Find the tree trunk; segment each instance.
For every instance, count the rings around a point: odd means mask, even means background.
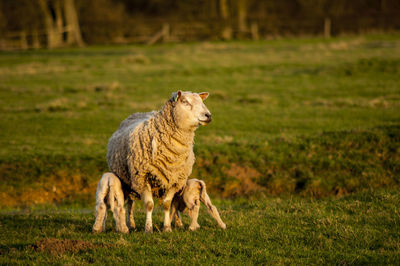
[[[38,0],[38,3],[43,14],[47,35],[47,42],[48,48],[54,48],[62,46],[63,43],[62,32],[57,24],[57,17],[55,19],[53,17],[47,1],[45,0]],[[57,14],[57,8],[55,8],[55,15],[58,16],[61,14]]]
[[[248,31],[247,22],[247,0],[237,0],[238,19],[238,25],[239,37],[243,37]]]
[[[62,0],[53,0],[54,3],[53,8],[54,6],[54,11],[55,15],[54,22],[55,27],[60,34],[62,35],[63,33],[63,14],[62,10],[61,3]]]
[[[212,18],[216,18],[218,16],[217,13],[217,2],[214,0],[209,0],[207,1],[208,9],[208,13],[207,15]]]
[[[222,21],[222,28],[221,35],[222,39],[227,40],[233,39],[232,38],[232,28],[230,24],[229,18],[230,16],[229,11],[229,7],[227,1],[228,0],[220,0],[219,2],[220,10],[220,14]]]
[[[84,46],[84,43],[82,39],[79,23],[77,14],[74,2],[74,0],[64,0],[64,10],[65,18],[67,29],[67,44],[71,45],[75,44],[79,46]]]

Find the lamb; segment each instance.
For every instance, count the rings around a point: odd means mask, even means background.
[[[124,233],[128,233],[129,231],[125,221],[124,194],[121,183],[117,176],[112,173],[105,173],[100,180],[97,187],[96,196],[96,218],[95,223],[93,226],[93,232],[97,233],[105,231],[105,224],[107,216],[107,204],[113,212],[113,216],[116,224],[116,231]]]
[[[163,199],[164,217],[164,231],[171,231],[170,209],[173,196],[185,186],[188,177],[191,173],[195,158],[193,149],[195,130],[201,125],[206,125],[211,122],[211,114],[203,102],[208,96],[209,92],[195,93],[178,91],[165,103],[161,110],[145,113],[134,113],[122,122],[109,140],[107,150],[107,158],[109,169],[119,177],[121,181],[129,187],[130,191],[137,199],[142,199],[146,210],[145,232],[152,232],[152,213],[154,205],[153,196]]]
[[[196,179],[189,179],[186,184],[184,188],[180,193],[176,193],[173,198],[171,206],[171,210],[170,215],[171,220],[175,220],[175,225],[178,227],[184,227],[180,216],[180,212],[188,211],[189,215],[191,219],[191,223],[189,227],[189,230],[193,231],[199,228],[200,226],[197,221],[200,207],[200,202],[203,202],[206,206],[209,213],[217,222],[220,228],[226,229],[226,225],[221,219],[217,209],[211,202],[206,190],[206,186],[204,181]],[[129,224],[135,224],[133,219],[134,207],[134,200],[128,197],[128,204]]]
[[[226,225],[221,219],[218,212],[217,208],[212,204],[210,199],[207,193],[206,188],[204,181],[196,179],[189,179],[186,184],[185,188],[181,194],[177,193],[174,197],[172,202],[171,213],[171,217],[173,221],[175,218],[175,225],[179,227],[183,227],[183,226],[179,212],[182,212],[188,210],[191,220],[189,230],[193,231],[201,227],[200,226],[197,221],[198,216],[199,214],[200,202],[206,205],[207,209],[209,213],[217,222],[220,228],[226,229]]]

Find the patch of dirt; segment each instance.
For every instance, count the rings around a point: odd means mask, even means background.
[[[247,195],[251,195],[257,193],[261,193],[265,192],[265,188],[254,181],[262,175],[255,169],[247,166],[241,166],[236,164],[232,164],[231,168],[225,170],[224,172],[229,176],[235,178],[233,181],[227,183],[224,189],[224,194],[223,196],[227,197],[232,196]]]
[[[13,187],[8,188],[7,191],[0,191],[0,206],[14,207],[17,206],[29,206],[35,204],[56,203],[68,199],[83,197],[87,195],[92,195],[94,198],[98,180],[89,182],[88,177],[82,175],[78,173],[71,173],[67,171],[61,170],[55,173],[44,181],[32,183],[30,187],[24,187],[23,191],[14,189]]]
[[[36,242],[32,247],[34,251],[43,252],[48,252],[53,255],[59,255],[68,252],[76,253],[83,250],[89,249],[93,249],[100,246],[99,245],[95,245],[89,241],[77,240],[64,239],[64,240],[53,238],[46,238]]]

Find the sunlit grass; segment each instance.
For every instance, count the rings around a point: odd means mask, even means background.
[[[225,231],[218,229],[217,225],[202,206],[199,219],[201,227],[197,232],[187,231],[188,221],[187,215],[183,216],[186,229],[174,229],[172,233],[160,233],[156,230],[162,228],[162,210],[157,207],[154,214],[155,233],[149,235],[144,233],[144,212],[141,203],[136,214],[137,231],[126,235],[115,233],[111,213],[107,222],[107,232],[99,234],[91,234],[91,227],[94,221],[93,209],[77,209],[73,207],[57,209],[50,207],[22,212],[0,211],[2,233],[0,237],[0,263],[43,264],[43,263],[80,264],[92,263],[101,264],[267,264],[398,264],[400,260],[398,251],[400,243],[399,225],[400,221],[400,193],[393,191],[369,191],[338,199],[328,198],[321,200],[304,199],[296,197],[267,198],[250,201],[241,199],[214,201],[228,227]],[[82,249],[74,249],[69,241],[77,241]],[[58,245],[42,245],[58,241]]]

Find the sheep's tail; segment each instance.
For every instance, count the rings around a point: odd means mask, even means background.
[[[201,186],[200,195],[200,201],[204,204],[206,205],[208,213],[216,220],[219,226],[223,229],[227,228],[225,224],[220,217],[219,213],[217,209],[211,202],[211,200],[206,191],[206,186],[204,182],[205,181],[199,180]]]

